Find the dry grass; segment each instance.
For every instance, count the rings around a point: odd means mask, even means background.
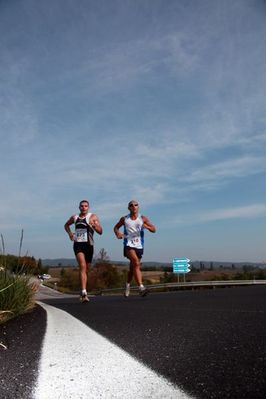
[[[60,279],[61,277],[62,268],[65,272],[78,272],[78,267],[50,267],[48,271],[48,274],[50,274],[52,278],[56,279]]]
[[[163,279],[164,277],[164,271],[142,271],[142,275],[144,280],[149,280],[151,284],[161,283],[160,282],[162,277]]]
[[[3,324],[5,322],[9,319],[13,317],[14,313],[10,311],[6,310],[7,311],[0,311],[0,324]]]
[[[1,233],[1,244],[2,248],[0,248],[1,252],[0,267],[0,323],[4,323],[9,319],[24,313],[32,309],[35,305],[35,297],[36,287],[30,283],[30,276],[25,276],[22,272],[14,274],[10,273],[6,266],[5,247],[3,235]],[[22,228],[19,249],[19,255],[18,259],[20,259],[23,239],[23,230]],[[20,269],[23,270],[25,265]]]

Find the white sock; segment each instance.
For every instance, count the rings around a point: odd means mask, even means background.
[[[126,283],[126,288],[129,288],[130,287],[130,283]]]
[[[82,289],[81,292],[82,295],[87,295],[87,293],[86,289]]]
[[[145,288],[143,284],[140,284],[139,288],[142,292]]]

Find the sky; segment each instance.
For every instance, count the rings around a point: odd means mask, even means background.
[[[113,235],[113,227],[120,218],[128,213],[127,204],[133,198],[140,203],[140,213],[148,217],[157,227],[157,234],[145,233],[145,248],[143,261],[171,262],[174,257],[186,257],[192,260],[266,262],[266,53],[265,49],[266,27],[266,2],[261,0],[97,0],[45,0],[0,0],[0,221],[0,229],[5,245],[5,253],[18,254],[22,228],[24,232],[22,253],[39,258],[74,258],[72,244],[62,226],[70,216],[77,213],[80,199],[89,199],[92,212],[98,215],[104,231],[102,236],[95,235],[95,254],[104,247],[111,260],[123,260],[122,242]]]

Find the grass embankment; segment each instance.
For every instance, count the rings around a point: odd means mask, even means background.
[[[8,276],[3,269],[0,273],[0,324],[5,322],[9,319],[18,315],[26,312],[30,310],[34,307],[35,303],[34,297],[35,293],[34,285],[30,283],[30,277],[18,275],[19,276]]]
[[[17,259],[17,266],[15,272],[10,271],[7,266],[7,258],[5,255],[5,245],[3,236],[1,233],[1,242],[0,273],[0,324],[1,324],[12,318],[31,310],[35,304],[35,300],[34,296],[36,291],[36,286],[32,283],[30,283],[30,277],[32,276],[26,274],[27,270],[27,265],[25,264],[20,265],[22,244],[23,240],[23,231],[22,229],[19,248],[19,255]]]

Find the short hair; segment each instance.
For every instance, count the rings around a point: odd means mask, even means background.
[[[128,204],[128,208],[131,204],[135,204],[133,203],[138,204],[138,201],[133,199],[134,200],[131,200]]]
[[[87,200],[81,200],[79,204],[79,208],[80,207],[82,203],[87,203],[89,207],[89,201]]]

